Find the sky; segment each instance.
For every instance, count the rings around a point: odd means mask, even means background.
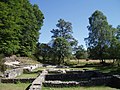
[[[81,45],[83,45],[86,49],[86,47],[85,43],[84,38],[88,37],[88,32],[89,34],[87,27],[89,25],[89,21],[88,19],[94,12],[94,11],[98,10],[102,12],[107,18],[108,23],[114,27],[117,27],[117,25],[120,25],[120,0],[30,0],[30,3],[35,4],[37,4],[44,15],[45,18],[44,21],[43,25],[40,31],[41,34],[40,35],[39,42],[42,43],[48,43],[51,39],[52,33],[50,31],[57,28],[56,25],[57,24],[59,19],[64,19],[64,20],[72,23],[73,37],[78,40],[78,44]]]

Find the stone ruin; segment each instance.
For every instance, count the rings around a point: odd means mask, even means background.
[[[120,75],[112,75],[114,76],[104,73],[102,73],[98,71],[86,70],[80,71],[76,70],[72,70],[66,69],[67,70],[61,69],[46,69],[48,70],[43,70],[41,74],[35,79],[27,79],[21,80],[22,79],[17,80],[18,81],[20,80],[21,84],[22,82],[24,83],[28,80],[30,80],[28,81],[33,83],[25,90],[41,90],[42,88],[42,86],[47,87],[59,87],[57,88],[63,87],[67,87],[84,86],[95,86],[106,85],[117,88],[120,88]],[[11,80],[13,79],[5,80],[7,79],[2,79],[1,81],[6,83],[8,80],[8,83],[14,82],[12,83],[16,82],[16,81],[16,79]]]
[[[81,71],[77,70],[64,70],[64,74],[61,69],[61,74],[59,69],[57,72],[56,68],[54,71],[54,68],[52,72],[51,68],[49,71],[48,69],[48,73],[45,77],[45,82],[43,82],[43,85],[46,87],[66,87],[81,86],[97,86],[106,85],[111,87],[120,88],[120,75],[110,75],[106,73],[104,73],[94,70],[85,70]]]

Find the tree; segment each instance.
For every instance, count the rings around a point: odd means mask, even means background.
[[[69,44],[67,40],[66,42],[66,39],[62,37],[57,37],[54,42],[53,45],[54,56],[56,57],[55,60],[56,58],[56,63],[59,64],[63,64],[64,62],[64,58],[65,58],[66,56],[67,58],[70,53],[70,44]]]
[[[42,44],[38,43],[37,48],[38,46],[36,55],[39,61],[41,56],[42,58],[42,62],[46,62],[50,60],[48,59],[52,58],[50,57],[51,53],[51,47],[46,44],[42,43],[40,43]]]
[[[110,46],[108,50],[109,55],[109,59],[113,59],[113,64],[117,56],[117,42],[118,44],[117,36],[116,36],[118,31],[117,30],[117,29],[112,27],[111,25],[110,28],[112,33],[111,34],[112,38],[111,36]]]
[[[85,49],[84,51],[83,45],[81,45],[76,48],[75,57],[78,59],[83,59],[84,57]]]
[[[60,19],[56,25],[57,29],[55,29],[51,30],[51,33],[53,33],[52,38],[52,42],[53,42],[52,46],[54,54],[53,57],[54,55],[54,61],[56,58],[57,63],[59,64],[64,62],[64,57],[65,57],[69,58],[67,57],[70,56],[71,53],[72,55],[73,48],[76,47],[78,42],[77,41],[72,35],[73,31],[72,30],[72,24],[69,22],[64,21],[66,20]],[[68,54],[68,53],[69,52],[69,55],[66,55]],[[65,46],[60,46],[63,45]],[[69,46],[66,46],[67,45]],[[63,49],[65,50],[62,50]],[[63,54],[65,55],[62,55]]]
[[[21,10],[22,14],[20,15],[21,19],[20,17],[21,21],[19,23],[20,27],[21,25],[21,30],[20,34],[21,33],[19,38],[20,42],[20,46],[19,53],[24,56],[30,56],[34,54],[36,49],[36,46],[38,41],[39,35],[39,31],[41,28],[43,21],[44,17],[42,13],[39,9],[37,5],[33,5],[33,6],[27,1],[29,0],[22,0],[25,2],[23,3],[22,4],[22,12]]]
[[[89,25],[90,23],[89,27],[88,25],[89,35],[85,40],[87,44],[89,53],[90,53],[90,58],[95,59],[100,59],[103,63],[103,58],[104,60],[108,52],[107,51],[110,45],[111,33],[110,26],[108,24],[106,16],[100,11],[96,10],[91,16],[89,19]]]
[[[22,56],[29,56],[34,54],[36,49],[36,46],[38,41],[39,35],[39,31],[42,25],[44,17],[42,13],[39,9],[37,5],[33,5],[27,0],[4,0],[0,1],[0,16],[1,14],[0,21],[0,53],[4,53],[4,54],[9,56],[15,54],[20,54]]]
[[[116,47],[114,50],[114,51],[116,54],[115,55],[118,66],[120,65],[120,25],[118,25],[117,28],[116,39],[117,39],[115,43]]]
[[[76,59],[77,58],[78,59],[78,63],[79,63],[79,59],[86,59],[87,57],[85,49],[84,50],[83,45],[81,45],[77,47],[75,51],[75,55],[74,53]]]
[[[20,47],[19,46],[19,39],[17,35],[18,35],[19,29],[19,25],[17,25],[17,21],[19,20],[17,14],[16,16],[17,11],[16,11],[14,7],[13,9],[13,4],[9,2],[11,2],[14,0],[9,1],[11,0],[7,1],[0,1],[0,53],[4,53],[6,55],[11,55],[16,53]],[[16,8],[17,10],[17,5]]]
[[[72,46],[76,46],[78,42],[77,41],[72,35],[73,31],[72,30],[72,24],[69,22],[64,21],[66,20],[61,19],[57,21],[59,22],[55,25],[59,28],[58,29],[54,29],[50,32],[53,33],[52,39],[53,38],[62,37],[67,40],[70,44]]]

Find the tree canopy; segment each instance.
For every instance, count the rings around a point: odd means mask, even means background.
[[[56,27],[59,29],[53,29],[52,28],[51,33],[53,33],[52,38],[62,37],[67,40],[70,44],[72,46],[77,45],[78,42],[77,41],[72,35],[73,31],[72,30],[72,23],[68,22],[63,19],[59,19],[57,25],[56,23]]]
[[[0,53],[4,53],[6,55],[21,54],[19,55],[25,56],[29,56],[35,53],[36,47],[38,41],[39,35],[39,29],[40,31],[42,24],[43,26],[43,21],[44,17],[42,13],[39,9],[37,5],[33,5],[27,0],[1,0],[0,3],[0,36]]]
[[[107,21],[107,17],[100,11],[96,10],[91,16],[89,19],[89,24],[88,28],[89,32],[89,36],[86,38],[85,39],[85,40],[87,44],[89,56],[89,58],[93,59],[97,59],[102,60],[102,62],[106,59],[111,59],[115,60],[119,62],[120,60],[119,61],[120,57],[119,58],[120,54],[120,28],[119,24],[117,28],[112,27],[112,25],[109,25]]]
[[[70,52],[70,45],[66,39],[62,37],[57,37],[59,38],[56,38],[53,44],[53,47],[54,55],[56,58],[55,57],[57,64],[63,64],[64,62],[64,58],[69,56]]]
[[[90,57],[94,59],[98,59],[102,60],[106,57],[104,57],[106,53],[107,48],[110,46],[111,32],[110,25],[108,24],[106,16],[100,11],[96,10],[91,16],[89,19],[89,23],[90,25],[88,26],[89,34],[88,38],[85,39],[87,43],[90,54]]]

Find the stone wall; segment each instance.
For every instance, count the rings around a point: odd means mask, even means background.
[[[83,80],[88,80],[92,78],[90,77],[102,77],[106,76],[106,75],[100,72],[96,71],[66,71],[66,73],[50,74],[46,75],[46,78],[44,78],[48,81],[49,80],[54,80],[67,81],[77,81],[80,80],[78,81]]]
[[[112,76],[107,76],[105,77],[95,77],[94,79],[94,77],[90,79],[90,81],[89,85],[92,86],[107,85],[111,82]]]
[[[90,80],[82,81],[46,81],[42,84],[46,87],[66,87],[79,86],[95,86],[104,85],[108,85],[110,83],[111,77],[109,76],[107,77],[103,77],[91,78]]]
[[[3,83],[19,83],[17,82],[26,83],[31,83],[36,79],[34,78],[27,78],[15,79],[17,78],[12,79],[2,78],[1,80],[0,78],[2,84]]]
[[[120,75],[113,75],[112,79],[111,77],[111,81],[109,85],[110,86],[115,88],[119,88],[120,90]]]
[[[8,70],[4,72],[4,78],[15,78],[15,77],[20,75],[23,74],[23,68],[18,68],[16,69]]]
[[[28,65],[23,67],[23,69],[28,69],[26,70],[32,71],[37,68],[42,67],[42,64],[37,64],[33,65]]]
[[[10,70],[5,71],[4,74],[4,78],[14,78],[22,74],[26,71],[30,72],[37,68],[42,67],[42,64],[37,64],[33,65],[23,66],[23,67]]]

